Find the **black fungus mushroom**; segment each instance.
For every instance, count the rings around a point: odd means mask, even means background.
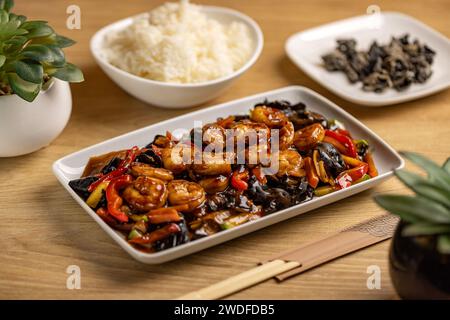
[[[89,197],[90,193],[87,188],[94,182],[98,180],[98,177],[93,176],[89,176],[87,177],[86,177],[69,181],[69,185],[79,196],[85,200]]]
[[[145,152],[143,152],[136,157],[136,162],[139,162],[148,164],[152,166],[153,167],[158,168],[162,167],[162,160],[161,156],[156,153],[152,148],[145,150]]]
[[[185,220],[183,219],[176,223],[180,228],[181,231],[173,234],[171,234],[167,237],[161,240],[155,242],[153,245],[156,251],[161,251],[167,249],[186,243],[190,241],[190,237],[188,228]]]
[[[344,72],[351,83],[361,81],[363,84],[362,88],[364,91],[381,92],[388,88],[393,88],[399,91],[404,90],[409,87],[412,83],[423,83],[432,75],[431,65],[434,59],[435,53],[432,49],[416,40],[411,42],[408,35],[397,38],[393,37],[389,44],[381,46],[376,42],[372,43],[368,51],[356,51],[356,41],[353,39],[343,39],[337,40],[337,46],[335,50],[323,56],[324,67],[329,71],[339,71]]]
[[[332,145],[328,143],[322,143],[317,144],[316,148],[319,152],[320,159],[324,162],[324,165],[327,171],[335,177],[347,168],[343,160],[341,155],[336,148]]]

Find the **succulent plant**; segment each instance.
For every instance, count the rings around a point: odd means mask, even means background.
[[[0,0],[0,95],[16,94],[27,101],[33,101],[43,87],[52,77],[71,82],[80,82],[84,80],[82,72],[73,64],[66,62],[62,48],[68,47],[74,44],[73,40],[56,34],[46,21],[27,21],[26,16],[13,14],[10,11],[14,3],[10,0]]]
[[[400,216],[407,224],[402,232],[402,236],[431,236],[436,238],[436,249],[443,254],[450,254],[450,159],[449,157],[442,167],[430,160],[416,153],[408,152],[402,152],[403,156],[422,168],[427,172],[428,176],[426,177],[404,170],[395,171],[396,177],[416,194],[414,195],[381,195],[375,196],[375,201],[379,205],[393,214]]]

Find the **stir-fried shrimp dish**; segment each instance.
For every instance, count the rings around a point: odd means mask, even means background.
[[[69,185],[104,222],[124,235],[131,245],[146,252],[154,252],[163,250],[242,225],[297,204],[344,189],[377,176],[377,172],[368,141],[354,136],[336,119],[327,119],[322,115],[308,110],[303,103],[292,104],[286,101],[265,101],[256,105],[245,115],[232,115],[190,130],[186,135],[177,139],[169,132],[157,136],[146,146],[116,151],[90,158],[80,179],[70,181]]]

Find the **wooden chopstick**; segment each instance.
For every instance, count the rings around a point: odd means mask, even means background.
[[[177,298],[177,300],[188,300],[211,299],[218,299],[256,284],[273,277],[279,274],[290,270],[300,266],[300,263],[295,261],[288,262],[277,259],[256,267],[217,283],[197,291],[194,291]]]

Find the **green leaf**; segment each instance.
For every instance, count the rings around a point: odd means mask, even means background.
[[[39,20],[31,20],[23,23],[21,27],[27,30],[30,30],[39,27],[47,25],[48,22],[47,21]]]
[[[450,235],[441,235],[438,237],[437,244],[437,249],[440,253],[445,254],[450,254]]]
[[[0,10],[0,24],[6,24],[9,20],[9,14],[4,10]]]
[[[39,93],[41,88],[41,84],[37,84],[26,81],[20,78],[17,74],[13,73],[8,73],[8,80],[14,93],[15,93],[22,98],[27,101],[32,102],[36,97]]]
[[[437,223],[450,223],[450,211],[441,205],[419,196],[411,197],[413,196],[399,195],[379,195],[374,197],[376,203],[388,211],[399,216],[404,220],[412,223],[422,221],[427,221]]]
[[[450,225],[439,224],[425,223],[413,223],[415,224],[406,225],[402,231],[402,235],[405,236],[431,235],[439,234],[450,233]]]
[[[4,41],[4,44],[23,45],[28,40],[27,37],[23,36],[16,36],[8,40]]]
[[[4,55],[0,55],[0,66],[1,68],[4,64],[6,60],[6,57]]]
[[[60,68],[56,68],[49,70],[49,75],[56,78],[69,82],[80,82],[84,81],[84,77],[82,72],[79,68],[74,65],[70,63],[66,63],[65,67]]]
[[[30,32],[26,36],[30,39],[34,38],[45,37],[50,35],[54,33],[54,31],[50,26],[46,25],[42,25],[42,26],[27,30]]]
[[[0,24],[0,40],[3,41],[10,39],[15,36],[18,36],[27,34],[28,32],[27,30],[20,28],[18,28],[17,23],[19,22],[10,22],[12,21],[9,22],[5,24]]]
[[[440,203],[450,208],[450,192],[449,192],[430,182],[420,176],[410,172],[404,170],[400,170],[395,172],[396,176],[408,187],[418,194],[422,196],[430,199]]]
[[[76,43],[75,41],[71,39],[60,35],[56,35],[56,44],[61,48],[65,48],[73,45]]]
[[[450,174],[450,156],[443,165],[443,169],[448,173]]]
[[[9,12],[14,5],[14,1],[12,0],[0,0],[0,9],[4,9],[5,11]]]
[[[15,71],[20,78],[26,81],[38,84],[41,84],[43,80],[43,69],[42,65],[33,61],[28,61],[26,62],[18,60],[20,61],[14,61],[13,64]]]
[[[13,13],[9,13],[9,20],[12,21],[19,21],[20,25],[21,24],[25,22],[27,18],[25,16],[21,15],[17,15]]]
[[[429,175],[433,182],[440,185],[443,188],[450,191],[450,174],[438,165],[432,161],[426,158],[419,154],[411,152],[401,152],[402,155],[408,159],[424,169]]]
[[[37,62],[41,62],[45,61],[45,62],[54,60],[53,59],[53,52],[47,46],[39,44],[30,44],[22,51],[21,56],[25,58],[33,60]]]
[[[64,66],[66,62],[64,52],[56,45],[47,45],[47,47],[51,50],[52,54],[52,60],[50,61],[49,62],[50,65],[54,67],[60,67]]]

